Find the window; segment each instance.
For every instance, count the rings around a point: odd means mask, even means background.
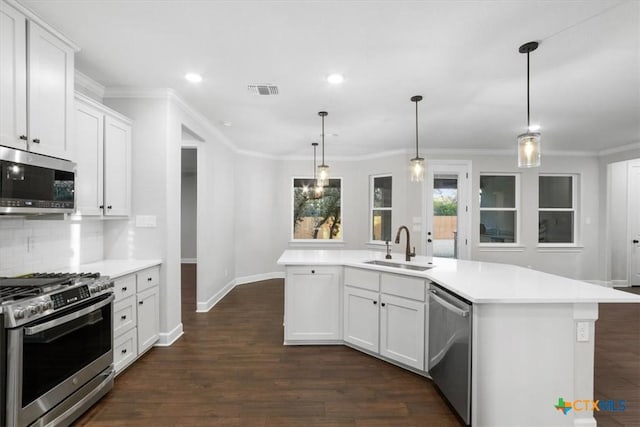
[[[371,241],[391,241],[392,227],[392,176],[372,176],[370,185],[371,191],[370,199],[371,213]]]
[[[329,178],[329,184],[320,191],[316,191],[313,179],[293,178],[293,240],[325,240],[342,241],[342,217],[341,213],[342,199],[341,178]]]
[[[540,244],[549,243],[556,243],[571,244],[575,243],[576,228],[576,177],[572,175],[539,175],[539,207],[538,212],[539,234],[538,240]]]
[[[480,179],[480,244],[513,244],[518,242],[519,216],[518,212],[519,200],[519,175],[481,174]]]

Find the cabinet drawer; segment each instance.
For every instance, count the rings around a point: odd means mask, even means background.
[[[379,291],[380,274],[377,272],[361,269],[345,267],[344,276],[344,284],[350,286],[376,291]]]
[[[419,301],[425,301],[425,288],[426,284],[424,279],[415,278],[390,274],[381,274],[381,292],[392,295],[413,299]]]
[[[137,358],[137,329],[134,328],[114,340],[114,363],[116,374],[120,373],[127,366]]]
[[[116,302],[124,299],[135,294],[136,292],[136,276],[132,274],[130,275],[124,276],[115,280],[114,290],[115,300]]]
[[[136,298],[132,295],[114,304],[114,317],[113,321],[114,329],[114,337],[117,337],[132,328],[136,326],[137,319],[136,318]]]
[[[137,278],[137,291],[140,292],[151,287],[159,285],[159,267],[155,267],[147,269],[141,271],[136,274]]]

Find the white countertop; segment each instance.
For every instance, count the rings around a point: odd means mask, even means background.
[[[108,276],[111,278],[116,278],[148,268],[159,265],[163,262],[160,260],[104,260],[96,262],[78,265],[79,266],[71,266],[60,270],[60,271],[71,272],[97,272],[104,276]]]
[[[373,251],[327,250],[286,250],[279,259],[277,264],[286,266],[305,265],[333,265],[348,266],[425,278],[433,281],[474,303],[640,303],[640,295],[619,291],[605,287],[513,265],[475,261],[458,260],[445,258],[418,256],[412,259],[408,264],[429,266],[430,261],[434,267],[425,271],[416,271],[376,265],[365,264],[365,261],[377,259],[384,260],[384,253]],[[405,263],[404,254],[392,253],[392,262]]]

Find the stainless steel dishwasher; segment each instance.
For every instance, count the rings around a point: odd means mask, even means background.
[[[429,291],[429,325],[428,370],[433,381],[467,425],[470,425],[471,405],[471,340],[472,318],[472,303],[446,290],[432,282]]]

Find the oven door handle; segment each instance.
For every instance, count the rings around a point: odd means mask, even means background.
[[[106,299],[98,303],[56,319],[37,325],[29,327],[25,327],[24,330],[25,335],[33,335],[61,325],[68,322],[79,318],[109,304],[114,300],[115,296],[112,294]]]

